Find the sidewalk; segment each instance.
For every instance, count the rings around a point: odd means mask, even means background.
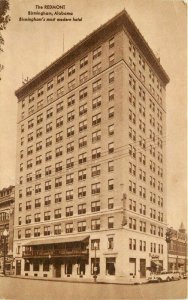
[[[94,279],[92,278],[84,278],[76,277],[78,278],[73,277],[55,278],[49,278],[25,276],[7,275],[6,277],[18,278],[22,279],[35,280],[50,281],[61,282],[80,283],[86,283],[95,284]],[[130,285],[145,284],[149,281],[145,278],[141,278],[143,279],[136,278],[126,279],[123,277],[119,277],[121,278],[97,278],[97,281],[95,282],[102,284],[109,284],[126,285]]]

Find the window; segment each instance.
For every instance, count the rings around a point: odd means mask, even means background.
[[[100,192],[101,184],[99,183],[95,183],[91,185],[91,194],[93,195],[101,193]]]
[[[73,200],[73,190],[69,190],[67,191],[66,192],[66,200]]]
[[[114,89],[111,89],[109,92],[109,101],[115,100],[114,99]]]
[[[71,174],[67,174],[66,177],[66,184],[68,185],[69,184],[73,184],[74,179],[74,175],[72,172]]]
[[[57,92],[57,97],[61,97],[59,96],[63,95],[64,91],[64,87],[62,87],[58,89]]]
[[[78,160],[79,164],[82,164],[86,162],[87,160],[87,153],[83,153],[78,156]]]
[[[93,99],[92,102],[92,108],[95,109],[101,106],[101,96],[97,96],[99,97]]]
[[[59,162],[55,164],[55,172],[59,172],[62,171],[62,162]]]
[[[84,88],[79,91],[79,99],[82,100],[87,97],[87,87]]]
[[[53,94],[51,94],[47,96],[47,103],[49,103],[53,101]]]
[[[129,126],[129,138],[133,140],[134,141],[136,141],[136,131],[132,128]]]
[[[91,250],[96,250],[94,249],[99,250],[100,248],[100,239],[95,239],[91,240]]]
[[[70,126],[72,127],[67,128],[67,137],[70,137],[74,135],[74,126]]]
[[[110,179],[109,181],[108,179],[108,190],[110,191],[114,189],[114,179]]]
[[[51,180],[47,181],[45,183],[45,191],[51,190]]]
[[[113,249],[114,247],[114,238],[112,237],[108,237],[108,249]]]
[[[60,218],[61,218],[61,209],[55,209],[54,212],[54,217],[55,219]]]
[[[74,110],[73,110],[67,113],[67,122],[70,122],[74,120],[75,114]]]
[[[101,124],[101,113],[98,114],[92,117],[92,125],[94,126],[99,124],[100,122]]]
[[[61,203],[62,199],[62,193],[60,192],[61,193],[56,193],[55,196],[55,203]]]
[[[26,196],[31,196],[32,194],[32,187],[27,187],[26,190]],[[21,189],[20,192],[19,194],[21,194]]]
[[[108,209],[113,209],[114,207],[114,198],[109,198],[108,201]]]
[[[39,198],[37,199],[35,199],[35,208],[37,208],[41,207],[41,199]]]
[[[130,180],[129,181],[129,191],[135,193],[136,193],[136,183]]]
[[[62,116],[57,119],[56,120],[56,128],[58,128],[62,126],[63,126],[63,117]]]
[[[32,106],[28,108],[28,113],[29,115],[33,113],[34,111],[34,106]]]
[[[83,204],[79,204],[78,207],[78,214],[85,214],[86,212],[86,204],[85,203]]]
[[[45,156],[45,160],[48,161],[52,159],[52,151],[48,151],[50,152],[47,152]]]
[[[44,211],[44,220],[50,220],[51,214],[51,212],[50,211],[46,211],[45,213]]]
[[[79,107],[79,115],[81,116],[87,113],[87,104],[85,104]]]
[[[142,221],[140,221],[140,231],[142,232],[146,232],[146,222]]]
[[[74,159],[72,156],[70,159],[69,157],[66,161],[66,168],[72,168],[74,165]]]
[[[108,217],[108,227],[109,229],[114,228],[114,217],[112,216],[110,217]]]
[[[39,109],[43,107],[43,100],[41,100],[37,102],[37,108]]]
[[[31,208],[31,201],[27,201],[26,204],[26,210],[30,210]]]
[[[129,209],[136,212],[136,201],[135,201],[131,199],[129,199]]]
[[[132,164],[134,163],[129,162],[129,173],[134,176],[136,176],[136,165]]]
[[[86,179],[86,169],[85,169],[78,171],[78,180],[81,181]]]
[[[83,120],[85,121],[81,121],[79,124],[79,132],[81,132],[87,129],[87,120]]]
[[[101,79],[100,79],[96,81],[92,84],[93,88],[93,92],[96,92],[101,89],[102,83]]]
[[[93,75],[96,75],[101,72],[101,62],[97,63],[97,64],[93,66]]]
[[[57,78],[57,84],[58,84],[64,81],[64,73],[62,73],[58,75]]]
[[[56,112],[58,113],[62,111],[63,111],[63,101],[59,103],[57,103],[56,108]]]
[[[31,142],[33,139],[33,133],[29,133],[31,134],[28,134],[28,142]]]
[[[27,224],[31,223],[31,215],[26,215],[25,223]]]
[[[81,68],[87,65],[88,63],[88,57],[86,56],[80,60],[80,68]]]
[[[34,237],[39,237],[40,235],[40,228],[34,228]]]
[[[73,206],[68,206],[70,207],[66,207],[66,217],[73,216]]]
[[[69,153],[73,151],[74,151],[74,142],[71,142],[67,144],[67,153]]]
[[[86,186],[82,187],[79,187],[78,190],[78,198],[82,198],[86,196]]]
[[[73,231],[73,223],[69,223],[65,225],[65,229],[66,233],[72,233]]]
[[[113,143],[109,143],[108,146],[108,153],[110,154],[114,152],[114,143],[112,142]]]
[[[34,122],[32,118],[31,120],[28,121],[28,129],[30,129],[34,126]],[[22,125],[22,132],[24,132],[24,127],[23,126],[25,125]]]
[[[85,136],[79,139],[79,148],[85,147],[87,144],[87,136]]]
[[[51,80],[51,81],[47,83],[47,91],[53,88],[53,80]]]
[[[37,128],[36,134],[37,139],[38,138],[42,136],[42,127],[38,129]]]
[[[91,230],[99,230],[100,228],[100,219],[95,219],[91,220]]]
[[[101,140],[101,130],[99,130],[97,131],[92,133],[92,143],[94,143]]]
[[[132,250],[136,250],[136,239],[129,238],[129,249]]]
[[[47,124],[46,127],[46,133],[48,133],[52,131],[52,122],[51,122]]]
[[[88,71],[86,71],[81,74],[80,75],[80,82],[81,84],[85,82],[86,80],[87,82],[88,76]]]
[[[52,137],[48,137],[46,140],[46,147],[48,147],[52,145]],[[43,141],[39,142],[40,146],[40,149],[42,149],[42,142]]]
[[[92,177],[99,176],[101,172],[101,166],[99,165],[95,165],[97,166],[92,166],[91,169],[91,175]]]
[[[129,219],[129,228],[135,230],[136,230],[136,219],[130,218]]]
[[[68,68],[68,76],[70,76],[75,73],[75,65],[74,65]]]
[[[69,107],[73,105],[74,105],[75,101],[75,95],[74,94],[72,95],[71,96],[67,98],[67,106]]]
[[[42,192],[41,191],[41,184],[36,184],[35,187],[35,194],[38,193]]]
[[[86,231],[86,221],[81,221],[79,222],[78,223],[78,232]]]
[[[132,77],[133,76],[129,74],[129,85],[133,88],[131,89],[136,90],[136,82],[134,78]]]
[[[60,178],[55,178],[55,187],[57,188],[62,186],[62,177],[58,177]]]
[[[114,170],[114,161],[109,161],[108,164],[108,172],[113,172]]]
[[[112,66],[110,65],[114,64],[115,60],[115,56],[114,53],[110,55],[109,58],[109,65]]]
[[[114,124],[110,125],[108,127],[108,133],[110,136],[114,134]]]
[[[54,235],[58,235],[61,234],[61,224],[58,224],[54,225]]]
[[[92,150],[92,158],[93,160],[97,159],[101,157],[101,148],[99,147],[100,148],[96,148]]]
[[[75,87],[75,79],[71,80],[73,81],[68,82],[68,88],[70,91],[74,89]]]
[[[63,153],[63,149],[62,151],[63,147],[62,146],[57,148],[56,149],[56,157],[58,157],[62,155]]]
[[[112,73],[109,73],[109,83],[115,82],[114,81],[114,72],[110,72]]]
[[[101,56],[102,50],[101,46],[97,48],[93,51],[93,59],[97,59],[96,58]]]
[[[31,237],[31,229],[26,229],[25,232],[25,238],[27,238]]]
[[[95,212],[100,211],[100,201],[98,200],[99,201],[95,201],[91,202],[91,212]]]
[[[50,226],[44,226],[44,236],[46,236],[50,235],[51,231],[50,233]]]

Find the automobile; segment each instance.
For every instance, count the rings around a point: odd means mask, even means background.
[[[148,278],[148,282],[159,282],[168,281],[168,282],[172,280],[173,274],[169,272],[164,271],[160,271],[162,272],[158,274],[153,274],[149,277]]]
[[[177,272],[172,272],[172,275],[171,280],[180,280],[181,279],[181,275],[180,272],[175,271]]]
[[[184,273],[183,275],[183,279],[187,279],[188,273]]]

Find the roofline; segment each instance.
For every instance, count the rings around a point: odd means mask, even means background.
[[[95,41],[97,36],[102,34],[106,29],[111,27],[115,29],[119,26],[125,26],[127,32],[130,33],[131,37],[143,52],[146,55],[147,52],[148,59],[152,66],[157,69],[160,78],[166,85],[170,81],[169,77],[152,50],[142,35],[125,9],[119,13],[112,18],[104,24],[99,27],[88,35],[83,39],[58,58],[47,67],[41,71],[37,74],[25,84],[19,88],[15,92],[15,96],[19,97],[23,96],[29,89],[36,85],[39,81],[45,79],[51,71],[55,69],[57,65],[61,65],[65,62],[69,61],[71,57],[78,53],[80,53],[79,48],[86,46],[90,43],[93,38]]]

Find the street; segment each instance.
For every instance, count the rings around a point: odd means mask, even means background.
[[[187,299],[187,280],[183,279],[179,281],[138,285],[127,285],[105,284],[78,283],[47,281],[26,279],[5,277],[0,277],[0,299],[30,300],[67,300],[72,299],[70,300],[101,299]]]

